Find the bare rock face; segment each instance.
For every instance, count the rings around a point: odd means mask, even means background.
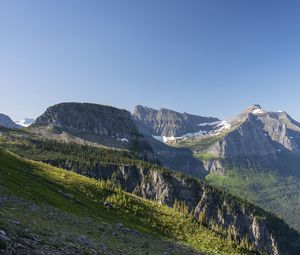
[[[112,107],[94,104],[84,103],[62,103],[48,108],[45,113],[38,118],[33,126],[51,126],[60,128],[69,131],[90,133],[102,136],[113,136],[127,139],[132,137],[138,135],[138,131],[132,119],[130,112]]]
[[[281,151],[293,152],[298,154],[300,151],[300,124],[294,120],[287,114],[284,112],[269,112],[264,110],[258,105],[253,105],[244,110],[238,117],[230,122],[232,127],[235,127],[229,132],[223,135],[225,136],[207,149],[208,151],[216,156],[225,157],[254,156],[263,156],[275,154]]]
[[[133,115],[136,121],[139,122],[140,126],[142,125],[144,129],[144,132],[148,132],[155,136],[177,137],[184,135],[188,133],[195,133],[200,131],[200,130],[204,131],[208,129],[212,129],[210,125],[200,125],[206,123],[212,123],[220,120],[212,117],[204,117],[190,114],[186,113],[180,113],[167,109],[161,109],[157,110],[139,105],[135,107]]]
[[[0,114],[0,126],[7,128],[20,128],[22,127],[18,125],[13,121],[12,121],[10,117],[4,114]]]

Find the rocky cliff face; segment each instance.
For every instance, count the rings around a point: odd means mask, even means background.
[[[210,159],[203,160],[203,165],[207,172],[222,175],[226,169],[238,169],[240,168],[247,169],[275,170],[282,173],[299,176],[299,170],[296,174],[295,169],[289,169],[286,164],[287,158],[292,158],[299,157],[300,145],[300,124],[294,120],[284,112],[269,112],[264,110],[258,105],[254,105],[247,108],[239,115],[234,119],[228,122],[229,128],[221,130],[206,136],[201,136],[197,138],[187,138],[177,142],[180,146],[191,148],[194,154],[207,154],[211,156]]]
[[[138,131],[135,126],[131,116],[130,112],[112,107],[94,104],[82,103],[62,103],[48,108],[45,113],[36,120],[35,126],[52,126],[76,132],[87,132],[102,136],[113,136],[121,138],[130,138],[133,136],[138,135]]]
[[[194,133],[202,131],[208,131],[214,126],[215,126],[219,119],[211,117],[204,117],[190,114],[186,113],[179,113],[171,110],[165,109],[156,110],[151,108],[145,107],[138,105],[135,109],[133,115],[138,124],[142,128],[142,132],[149,133],[154,136],[169,137],[178,137],[190,133]]]
[[[196,219],[201,220],[211,228],[223,228],[232,234],[237,241],[246,238],[256,247],[261,250],[265,250],[271,254],[295,254],[300,247],[299,244],[299,235],[288,227],[285,223],[274,216],[250,205],[239,201],[215,189],[193,179],[178,176],[147,169],[129,169],[121,166],[115,174],[115,181],[128,191],[143,197],[154,200],[160,203],[170,206],[174,205],[175,199],[186,203]],[[298,247],[294,249],[292,242],[288,238],[293,238]]]
[[[207,151],[221,157],[257,156],[273,155],[282,151],[289,151],[295,153],[299,153],[300,147],[300,124],[294,120],[287,114],[284,112],[268,112],[262,109],[257,104],[248,108],[239,115],[235,120],[231,121],[231,125],[234,127],[232,131],[225,134],[223,138],[209,148]]]
[[[183,172],[194,176],[201,177],[205,175],[205,169],[202,162],[194,158],[190,150],[185,148],[175,148],[164,143],[176,141],[177,138],[184,137],[193,137],[201,134],[205,134],[210,132],[218,125],[219,121],[217,118],[209,117],[205,117],[184,113],[180,113],[166,109],[157,110],[139,105],[137,105],[133,114],[136,125],[147,141],[152,147],[159,161],[166,167],[170,169]]]
[[[219,157],[226,157],[249,156],[263,156],[271,154],[275,154],[279,146],[274,143],[271,138],[266,132],[263,127],[263,123],[251,114],[232,131],[227,134],[221,139],[216,143],[209,147],[207,151],[212,154]]]
[[[58,138],[62,140],[79,142],[82,143],[90,142],[110,147],[127,148],[132,143],[136,143],[136,141],[140,141],[142,137],[135,125],[131,113],[125,110],[119,109],[113,107],[101,105],[85,103],[62,103],[50,107],[39,117],[37,119],[34,124],[30,126],[30,129],[35,132],[51,138]]]
[[[13,121],[12,121],[10,117],[4,114],[0,114],[0,126],[2,126],[8,128],[20,128],[22,127],[18,125]]]
[[[300,248],[300,237],[298,233],[287,226],[283,221],[259,208],[247,203],[209,186],[198,180],[159,169],[157,170],[132,166],[107,165],[98,165],[98,169],[93,172],[88,173],[89,177],[112,180],[115,184],[119,185],[125,190],[137,195],[172,207],[176,200],[186,204],[196,220],[198,220],[209,227],[217,231],[225,233],[238,242],[245,239],[258,249],[266,251],[270,254],[279,255],[296,255]],[[81,173],[79,167],[77,172]],[[66,167],[70,166],[70,161]]]
[[[183,140],[177,142],[180,144],[187,145],[191,144],[196,148],[195,153],[204,152],[210,153],[217,157],[237,157],[258,156],[258,157],[275,154],[282,151],[290,152],[299,154],[300,150],[300,124],[294,120],[285,112],[271,112],[263,110],[259,105],[254,105],[247,108],[236,118],[228,122],[228,128],[220,129],[208,135],[199,136],[198,139],[192,138],[186,138]],[[210,143],[206,141],[209,140],[214,141]]]
[[[193,158],[189,150],[172,148],[154,139],[150,133],[145,132],[141,132],[146,130],[140,127],[142,123],[138,121],[127,111],[107,106],[91,104],[69,103],[62,103],[48,108],[43,115],[40,116],[30,128],[32,131],[48,138],[62,140],[67,142],[90,143],[94,145],[102,145],[110,147],[135,150],[143,153],[142,158],[149,161],[159,161],[165,166],[171,169],[178,170],[197,176],[201,176],[205,171],[201,163]]]

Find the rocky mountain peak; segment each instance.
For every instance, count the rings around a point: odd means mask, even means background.
[[[39,117],[31,127],[39,132],[50,132],[54,129],[79,137],[85,140],[97,141],[101,144],[108,146],[115,140],[120,143],[127,143],[132,139],[140,136],[132,117],[131,113],[125,110],[103,105],[86,103],[61,103],[50,107]]]
[[[155,116],[158,112],[159,111],[152,108],[146,106],[138,105],[136,105],[134,110],[133,115],[136,119],[144,119],[146,115],[147,116]]]
[[[209,123],[214,123],[220,120],[218,118],[210,117],[204,117],[196,115],[185,113],[181,113],[171,110],[163,108],[157,110],[139,105],[135,107],[133,115],[137,123],[140,128],[142,133],[150,134],[154,136],[169,137],[176,137],[188,134],[189,133],[194,133],[211,128]]]
[[[295,153],[300,153],[300,124],[285,112],[281,111],[275,112],[263,110],[259,105],[252,105],[246,109],[233,120],[232,119],[231,124],[234,128],[219,141],[211,147],[211,151],[212,151],[219,156],[233,157],[231,156],[263,156],[271,154],[275,154],[282,151],[289,151]]]
[[[10,117],[4,114],[0,113],[0,126],[7,128],[21,128],[21,126],[16,124]]]
[[[253,115],[262,115],[266,113],[266,111],[262,109],[260,105],[258,104],[255,104],[251,105],[242,111],[235,120],[236,121],[243,121],[250,117],[249,116],[250,114]]]
[[[260,109],[262,109],[262,107],[258,104],[254,104],[252,105],[251,105],[244,110],[245,111],[252,111]]]

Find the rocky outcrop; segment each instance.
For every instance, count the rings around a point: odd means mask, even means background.
[[[197,220],[211,228],[224,234],[229,235],[238,242],[246,240],[259,250],[266,251],[270,254],[276,254],[296,255],[300,247],[300,238],[299,234],[282,221],[272,214],[237,198],[227,194],[200,181],[183,175],[172,173],[163,169],[152,169],[135,166],[123,165],[98,165],[97,169],[93,172],[85,173],[85,175],[99,179],[112,180],[116,185],[120,185],[124,190],[150,200],[172,207],[177,200],[188,205],[189,210]],[[71,166],[71,162],[68,162],[67,168]],[[81,174],[79,167],[76,171]]]
[[[267,135],[262,126],[262,123],[256,121],[254,116],[250,115],[247,120],[241,123],[237,128],[225,135],[225,136],[210,147],[209,147],[207,151],[212,154],[219,157],[226,157],[249,156],[255,155],[258,156],[263,156],[271,154],[275,154],[277,149],[270,137]]]
[[[156,238],[152,235],[145,234],[134,229],[126,226],[121,223],[108,223],[102,220],[100,222],[88,217],[81,217],[65,212],[47,204],[37,204],[23,198],[11,195],[4,195],[0,192],[0,199],[1,221],[5,223],[0,227],[0,255],[22,254],[31,255],[54,255],[93,254],[121,254],[124,250],[124,244],[126,244],[128,254],[132,254],[133,250],[139,247],[140,254],[146,254],[150,251],[159,247],[161,254],[172,254],[203,255],[187,247]],[[44,219],[47,214],[47,221],[44,225],[52,227],[45,229],[41,225]],[[96,232],[102,238],[94,238],[89,235]],[[8,208],[3,215],[4,207]],[[71,230],[76,226],[76,231]],[[30,219],[30,225],[27,220]]]
[[[207,131],[211,130],[212,126],[215,126],[217,121],[219,121],[219,119],[211,117],[204,117],[190,114],[186,113],[180,113],[167,109],[161,109],[157,110],[139,105],[135,107],[133,115],[138,125],[141,129],[142,133],[150,134],[154,136],[177,137],[190,133],[194,133],[202,131]]]
[[[300,150],[300,124],[294,120],[285,112],[269,112],[264,110],[258,105],[253,105],[244,110],[238,117],[230,122],[230,123],[233,128],[229,132],[225,132],[222,138],[218,140],[215,144],[207,148],[207,152],[211,153],[216,156],[223,157],[228,157],[263,156],[276,154],[278,152],[284,151],[299,154]]]
[[[300,238],[297,232],[289,228],[284,222],[273,215],[265,212],[261,209],[236,199],[220,191],[194,179],[178,175],[146,169],[119,167],[114,173],[113,180],[118,184],[128,191],[148,199],[154,200],[162,204],[173,206],[176,200],[186,203],[196,219],[207,225],[213,229],[222,229],[231,234],[236,241],[240,241],[245,238],[254,245],[257,249],[266,251],[270,254],[296,254],[300,246]],[[292,246],[296,244],[297,248]]]
[[[138,131],[132,119],[130,112],[112,107],[108,106],[85,103],[61,103],[48,108],[35,122],[33,126],[51,126],[74,132],[90,133],[102,136],[113,136],[128,139],[138,135]]]
[[[4,114],[0,114],[0,126],[7,128],[12,128],[16,129],[17,128],[21,128],[21,126],[16,124],[14,121],[12,121],[10,117]]]
[[[225,170],[224,171],[224,166],[222,160],[220,159],[213,159],[211,160],[203,160],[203,164],[204,168],[207,172],[212,173],[219,175],[223,175]]]
[[[259,105],[251,105],[234,119],[230,121],[224,121],[216,125],[203,125],[199,123],[204,120],[207,124],[214,120],[213,118],[201,119],[202,117],[186,114],[177,113],[166,109],[156,110],[147,107],[137,106],[134,115],[139,130],[143,133],[158,155],[161,159],[161,162],[166,162],[165,166],[197,176],[195,173],[201,173],[204,169],[208,172],[213,172],[219,174],[224,173],[224,163],[218,159],[243,159],[247,164],[248,158],[256,157],[264,161],[266,157],[272,159],[282,152],[287,153],[300,154],[300,124],[294,120],[286,113],[281,111],[277,112],[264,111]],[[193,153],[200,154],[206,153],[211,155],[218,160],[205,160],[197,164],[186,152],[184,162],[188,163],[176,168],[170,164],[171,160],[170,154],[179,156],[181,151],[178,149],[177,151],[153,142],[153,134],[166,138],[174,138],[170,141],[163,141],[170,145],[187,149],[190,149]],[[197,171],[189,171],[187,166],[191,165],[187,162],[190,162]],[[189,131],[193,135],[179,136]],[[201,128],[210,129],[205,131]],[[251,163],[255,162],[251,158]]]
[[[143,139],[143,135],[140,134],[133,120],[131,113],[127,111],[109,106],[85,103],[62,103],[49,107],[29,128],[29,130],[44,137],[52,139],[56,139],[67,142],[74,142],[84,144],[88,144],[96,146],[102,146],[123,149],[129,149],[143,151],[151,150],[149,144]]]

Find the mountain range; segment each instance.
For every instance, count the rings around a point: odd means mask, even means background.
[[[300,215],[296,212],[300,211],[300,124],[285,112],[273,112],[264,110],[258,105],[251,105],[244,110],[234,119],[225,121],[218,118],[201,116],[164,109],[158,110],[138,105],[132,114],[128,111],[109,106],[85,103],[62,103],[50,107],[30,125],[32,120],[24,122],[27,127],[23,129],[6,116],[0,119],[1,146],[17,154],[29,159],[40,161],[92,178],[112,181],[125,191],[170,207],[181,204],[193,218],[212,230],[231,236],[238,243],[249,242],[248,246],[269,254],[296,254],[297,235],[291,227],[300,232]],[[291,239],[296,238],[292,244],[280,235],[280,231]],[[280,221],[280,217],[290,225]],[[176,173],[189,174],[181,176]]]

